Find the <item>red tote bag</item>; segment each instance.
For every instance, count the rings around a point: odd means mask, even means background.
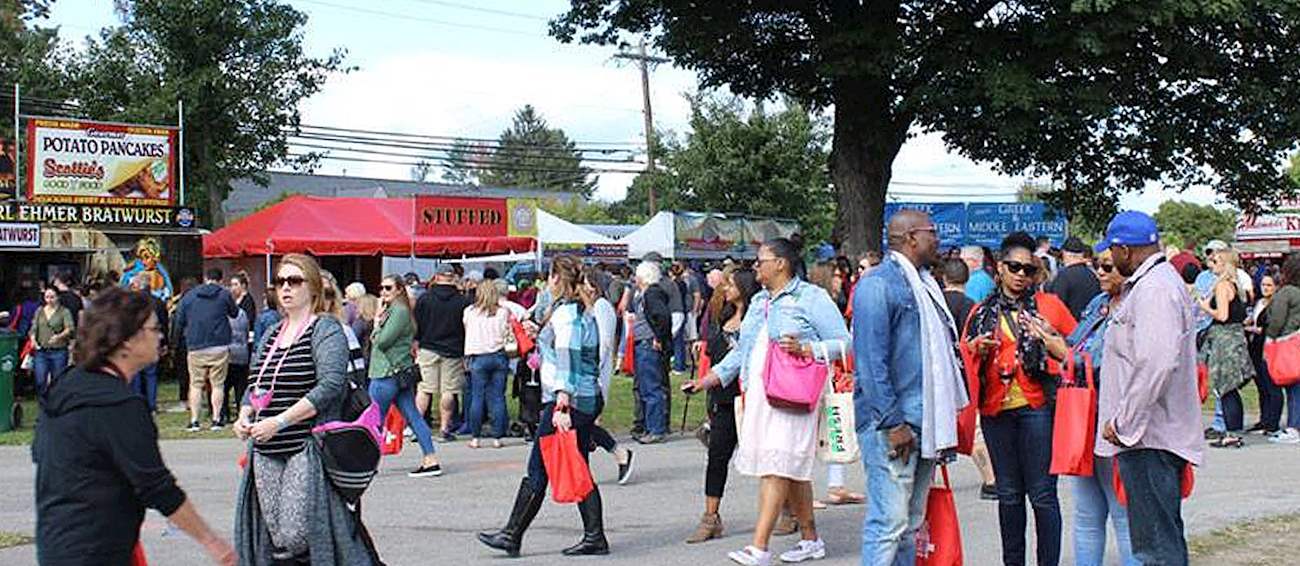
[[[1286,336],[1274,339],[1268,339],[1263,348],[1263,353],[1271,379],[1278,387],[1288,387],[1300,382],[1300,331]]]
[[[1090,354],[1076,350],[1071,351],[1065,365],[1061,387],[1057,389],[1053,434],[1051,463],[1049,472],[1054,475],[1063,475],[1089,477],[1093,475],[1093,452],[1095,445],[1095,423],[1097,416],[1097,402],[1092,358]],[[1076,381],[1076,354],[1081,355],[1084,361],[1084,384]]]
[[[943,485],[932,485],[928,493],[924,520],[916,534],[916,566],[961,566],[963,562],[963,555],[960,529],[954,495],[951,488],[946,464],[940,464],[939,468],[943,481]]]
[[[979,363],[972,350],[964,339],[959,346],[965,373],[969,404],[958,412],[957,421],[957,444],[956,451],[960,454],[969,456],[973,453],[981,395],[979,376]]]
[[[538,440],[553,499],[558,503],[576,503],[584,500],[594,487],[588,466],[578,449],[576,431],[572,429],[562,432],[558,432],[542,437]]]
[[[707,345],[703,345],[700,350],[697,376],[702,377],[707,376],[711,370],[712,366],[712,362],[707,350],[708,350]]]
[[[1116,493],[1116,499],[1121,506],[1128,507],[1128,502],[1127,495],[1121,478],[1118,459],[1113,460],[1112,486]],[[1194,466],[1189,463],[1185,463],[1181,476],[1180,486],[1181,490],[1181,497],[1185,499],[1189,498],[1194,489],[1195,481]]]
[[[148,566],[147,559],[141,542],[137,541],[137,543],[134,547],[130,564],[132,566]]]
[[[634,375],[634,360],[635,352],[634,339],[632,325],[628,323],[625,330],[625,339],[623,351],[623,355],[620,368],[621,373],[628,375]]]
[[[535,342],[518,319],[511,315],[509,318],[509,323],[511,327],[511,331],[515,338],[518,347],[519,357],[524,358],[535,346]]]
[[[403,431],[405,427],[405,423],[403,418],[395,405],[390,407],[385,419],[383,430],[383,441],[381,447],[381,455],[393,455],[400,454],[403,444]]]

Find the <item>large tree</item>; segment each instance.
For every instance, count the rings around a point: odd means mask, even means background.
[[[502,132],[497,143],[487,153],[485,163],[474,163],[471,157],[484,153],[475,151],[472,144],[459,145],[450,152],[450,160],[463,159],[469,166],[453,163],[449,171],[477,172],[477,178],[482,184],[491,186],[536,188],[547,190],[574,192],[588,198],[595,189],[597,178],[590,170],[582,165],[582,155],[562,129],[550,127],[532,105],[526,105],[515,113],[510,127]]]
[[[1300,126],[1300,3],[1278,0],[1158,0],[1142,2],[1103,0],[901,0],[864,2],[845,0],[702,2],[692,0],[571,0],[570,10],[553,20],[550,31],[559,41],[620,44],[631,34],[651,34],[655,46],[683,67],[696,71],[703,87],[723,87],[760,100],[782,92],[817,108],[835,108],[830,171],[839,197],[835,237],[850,253],[880,246],[883,207],[895,157],[908,137],[919,131],[940,131],[949,147],[1010,174],[1034,173],[1064,188],[1047,197],[1068,210],[1113,208],[1118,196],[1157,181],[1175,186],[1210,185],[1243,209],[1252,210],[1295,193],[1278,166]]]
[[[1234,235],[1238,214],[1232,210],[1222,210],[1210,205],[1199,205],[1194,203],[1179,201],[1165,201],[1159,207],[1154,216],[1160,229],[1161,235],[1169,244],[1191,247],[1199,247],[1211,240],[1231,241]]]
[[[225,224],[221,208],[232,179],[247,178],[263,181],[266,168],[286,159],[288,133],[299,125],[298,103],[320,90],[329,75],[344,69],[341,49],[321,59],[305,55],[302,44],[306,15],[276,0],[116,0],[121,25],[103,30],[76,58],[71,70],[77,98],[90,117],[154,123],[176,120],[176,100],[184,100],[186,204],[196,206],[214,228]]]

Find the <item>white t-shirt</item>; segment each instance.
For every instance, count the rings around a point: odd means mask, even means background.
[[[614,370],[614,360],[616,349],[615,339],[618,321],[616,312],[610,301],[600,297],[592,307],[592,314],[596,321],[598,330],[600,359],[599,368],[599,382],[603,396],[608,396],[609,387]]]

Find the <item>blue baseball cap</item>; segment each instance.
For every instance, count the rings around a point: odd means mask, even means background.
[[[1159,244],[1158,228],[1155,219],[1149,215],[1138,211],[1122,211],[1112,219],[1107,228],[1103,239],[1095,246],[1094,251],[1099,254],[1114,245],[1129,246],[1142,246]]]

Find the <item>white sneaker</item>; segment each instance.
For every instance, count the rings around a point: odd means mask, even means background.
[[[1300,444],[1300,432],[1293,428],[1288,428],[1278,432],[1269,438],[1269,442],[1279,444]]]
[[[792,563],[810,560],[822,559],[826,557],[826,552],[824,543],[820,538],[814,541],[801,540],[796,544],[794,548],[781,554],[780,558],[783,562]]]
[[[742,550],[729,552],[728,556],[732,561],[745,566],[770,566],[771,562],[771,552],[761,550],[751,545],[746,547]]]

